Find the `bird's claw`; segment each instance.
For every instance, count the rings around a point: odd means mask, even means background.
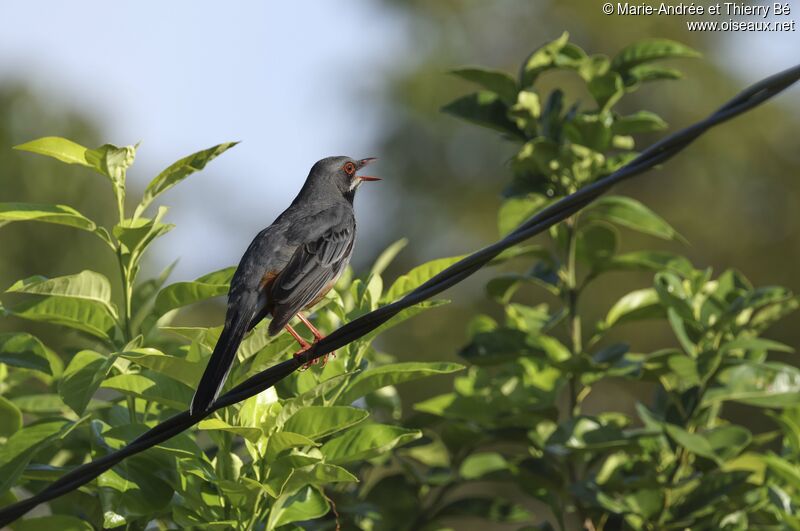
[[[319,358],[312,359],[303,364],[300,370],[308,370],[311,366],[321,362],[321,366],[325,367],[328,361],[329,357],[335,357],[336,353],[337,352],[333,351],[324,355]],[[315,341],[313,344],[309,344],[305,346],[298,351],[294,353],[294,357],[297,358],[302,356],[306,352],[315,344],[319,341]]]

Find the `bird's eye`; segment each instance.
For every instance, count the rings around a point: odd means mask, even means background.
[[[355,165],[351,162],[347,162],[343,167],[343,169],[347,175],[351,176],[355,173],[356,169]]]

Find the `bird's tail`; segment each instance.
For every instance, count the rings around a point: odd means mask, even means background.
[[[191,415],[206,411],[219,394],[225,382],[230,371],[239,346],[247,331],[248,319],[235,319],[225,325],[194,395],[189,410]]]

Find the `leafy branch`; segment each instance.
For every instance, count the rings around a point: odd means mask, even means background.
[[[407,367],[366,367],[351,364],[374,354],[368,344],[381,327],[390,326],[436,304],[428,300],[491,262],[514,256],[510,248],[576,214],[616,183],[639,174],[672,157],[707,130],[769,99],[800,79],[799,66],[753,85],[706,119],[664,139],[635,157],[606,163],[610,173],[591,181],[582,164],[571,165],[582,185],[569,191],[570,183],[551,179],[544,193],[573,192],[543,208],[500,241],[462,259],[441,260],[408,272],[383,293],[380,275],[373,273],[366,281],[345,279],[319,318],[332,326],[348,320],[303,355],[260,370],[288,351],[289,345],[279,339],[268,341],[258,329],[244,348],[240,383],[223,395],[206,415],[170,414],[188,402],[187,388],[202,356],[208,353],[218,330],[172,328],[173,332],[192,339],[169,355],[142,345],[145,337],[165,329],[163,311],[219,294],[226,272],[216,272],[191,283],[161,289],[162,277],[133,287],[128,300],[146,299],[156,308],[142,319],[138,329],[127,330],[132,320],[97,320],[93,311],[91,326],[74,314],[64,319],[65,306],[49,314],[47,308],[10,311],[15,315],[56,321],[109,342],[120,350],[99,358],[84,355],[81,365],[93,365],[92,378],[123,396],[134,396],[132,414],[159,419],[157,424],[108,425],[119,402],[114,400],[106,418],[92,420],[90,434],[104,446],[88,462],[73,467],[69,472],[46,476],[51,482],[34,495],[0,510],[0,522],[7,524],[39,504],[72,492],[96,478],[129,501],[136,498],[114,477],[123,474],[135,483],[133,469],[151,454],[167,458],[165,470],[176,470],[184,483],[158,478],[160,488],[144,493],[176,491],[188,509],[177,509],[170,517],[179,525],[235,525],[239,522],[264,521],[267,529],[328,514],[330,505],[321,489],[331,483],[352,481],[352,475],[341,466],[369,459],[420,437],[420,431],[376,423],[360,424],[365,416],[358,409],[331,402],[330,396],[350,401],[406,379],[457,370],[455,365]],[[66,206],[1,206],[0,221],[35,220],[65,224],[95,232],[119,253],[124,278],[133,286],[143,248],[166,230],[158,215],[151,219],[140,217],[149,203],[144,200],[127,226],[121,206],[119,230],[110,234]],[[602,111],[609,110],[621,86],[668,74],[666,70],[643,69],[643,61],[631,50],[607,64],[619,69],[611,73],[603,66],[587,67],[575,47],[564,42],[530,58],[523,72],[524,83],[532,83],[544,64],[557,67],[575,60],[580,72],[589,67]],[[0,467],[14,466],[7,486],[18,480],[37,450],[66,437],[88,418],[27,426],[10,437]],[[181,433],[200,421],[199,428],[214,433],[219,448],[230,449],[227,432],[244,437],[247,461],[228,452],[231,462],[214,462]],[[541,121],[535,96],[524,95],[516,107],[523,129],[536,122],[549,132],[559,124]],[[343,354],[318,377],[307,372],[293,379],[285,379],[305,363],[339,348]],[[523,362],[524,376],[543,384],[559,372],[537,360]],[[493,120],[502,96],[478,96],[464,104],[477,105],[479,118]],[[594,420],[576,415],[572,427],[621,434],[611,419]],[[103,506],[104,524],[120,525],[140,513],[129,505],[125,515]],[[530,433],[540,453],[548,436],[567,433],[547,430],[553,424],[541,423]],[[64,144],[64,152],[48,149],[66,162],[81,163],[73,144]],[[43,351],[30,336],[14,337],[12,343],[28,341],[34,359]],[[568,157],[594,157],[576,143],[569,148]],[[233,506],[255,507],[258,512],[231,518]],[[558,360],[560,349],[553,341],[538,345]],[[640,435],[623,431],[618,445],[626,446]],[[537,165],[535,143],[521,163]],[[596,202],[592,207],[614,209],[617,199]],[[649,429],[665,432],[664,421],[652,418]],[[217,410],[241,403],[232,415],[217,414]],[[76,302],[63,292],[51,291],[47,302],[59,297]],[[565,506],[554,498],[563,486],[544,497],[559,507]],[[111,366],[124,372],[103,381]],[[229,501],[209,505],[210,496],[221,496]],[[285,397],[279,401],[271,389],[278,384]],[[789,310],[791,299],[771,299]],[[155,503],[150,513],[163,514],[166,508]],[[470,412],[479,421],[485,408],[478,407]],[[621,358],[613,356],[596,360],[603,365]],[[120,168],[128,158],[115,157],[113,164]],[[434,404],[418,404],[420,410],[434,411]],[[479,464],[467,457],[461,468]],[[542,108],[556,108],[558,96]],[[591,131],[593,121],[586,116],[583,124]],[[127,457],[128,468],[113,467]],[[114,193],[124,193],[124,185],[117,184]],[[736,296],[756,297],[741,289]],[[512,123],[508,116],[494,126]],[[626,143],[612,135],[608,142]],[[98,166],[84,155],[85,165]],[[741,376],[733,366],[730,378]],[[155,453],[136,455],[152,447]],[[108,171],[119,179],[125,173]],[[473,370],[467,380],[480,376]],[[177,180],[187,175],[174,171]]]

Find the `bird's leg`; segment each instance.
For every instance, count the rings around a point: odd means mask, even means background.
[[[296,332],[288,323],[285,327],[292,337],[297,341],[301,348],[300,350],[294,353],[294,357],[300,356],[310,348],[311,348],[311,344],[309,343]],[[306,363],[303,368],[306,369],[312,364],[316,362],[316,360]]]
[[[297,316],[299,320],[305,324],[308,329],[309,329],[316,339],[318,341],[325,337],[307,318],[302,315],[302,313],[298,313]]]
[[[315,338],[316,342],[324,338],[325,336],[304,316],[298,312],[297,316],[300,321],[304,323],[311,332]],[[328,360],[329,356],[335,357],[335,351],[334,351],[327,354],[322,357],[322,366],[324,367]]]

